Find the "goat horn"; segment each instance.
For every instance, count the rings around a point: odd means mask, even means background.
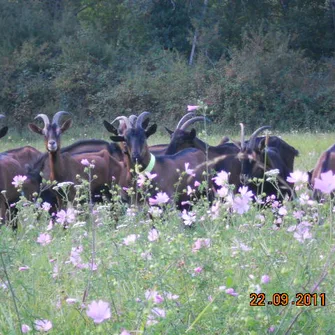
[[[240,123],[241,131],[241,149],[242,151],[245,147],[245,137],[244,128],[244,124],[242,123]]]
[[[195,117],[185,122],[180,128],[180,130],[185,130],[192,124],[198,121],[205,121],[205,120],[209,121],[210,120],[203,116],[197,116],[199,117]]]
[[[64,115],[67,115],[71,113],[64,111],[60,111],[58,112],[53,116],[52,123],[53,124],[59,125],[60,118]]]
[[[259,128],[255,131],[254,132],[250,137],[248,145],[248,148],[253,149],[254,149],[256,142],[256,138],[258,134],[267,129],[269,129],[272,127],[270,126],[263,126]]]
[[[149,113],[151,112],[142,112],[138,117],[136,121],[136,125],[134,126],[138,127],[142,127],[142,123],[143,123],[145,117],[151,114]]]
[[[129,128],[131,128],[131,124],[129,120],[126,116],[120,116],[118,117],[117,117],[111,122],[112,124],[117,121],[121,122],[120,123],[120,127],[122,124],[123,123],[127,124],[126,125],[127,130]]]
[[[192,117],[196,114],[194,112],[190,112],[186,114],[181,118],[176,127],[176,129],[178,129],[182,126],[185,121],[191,117]]]
[[[46,128],[50,123],[48,116],[45,114],[39,114],[33,119],[41,118],[43,121]]]
[[[137,117],[136,115],[130,115],[128,119],[129,119],[131,126],[132,127],[134,127],[136,123]]]

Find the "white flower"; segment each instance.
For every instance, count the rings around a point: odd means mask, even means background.
[[[13,184],[15,188],[18,188],[22,186],[24,182],[27,178],[27,176],[18,175],[14,177],[13,180],[12,184]]]

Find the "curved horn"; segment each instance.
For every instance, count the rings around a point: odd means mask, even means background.
[[[136,115],[130,115],[128,119],[129,119],[131,126],[134,127],[136,123],[137,117]]]
[[[195,115],[195,113],[194,112],[190,112],[186,114],[181,118],[176,127],[176,129],[179,129],[187,119],[189,119]]]
[[[131,124],[129,120],[126,116],[120,116],[116,118],[111,122],[112,124],[117,121],[121,122],[120,123],[120,126],[122,126],[122,122],[126,124],[126,128],[129,129],[127,128],[131,128]]]
[[[146,118],[149,114],[150,116],[150,112],[142,112],[138,117],[136,121],[136,125],[134,126],[138,127],[142,127],[142,123],[143,123],[145,116]]]
[[[270,126],[263,126],[259,128],[250,136],[248,144],[248,148],[253,149],[254,149],[256,143],[256,139],[257,135],[261,133],[263,131],[267,129],[269,129],[272,127]]]
[[[205,120],[209,121],[206,117],[202,116],[197,116],[199,117],[195,117],[185,122],[180,128],[180,130],[185,130],[192,124],[198,121],[205,121]]]
[[[45,114],[39,114],[33,119],[41,118],[43,121],[46,128],[50,123],[48,116]]]
[[[64,111],[60,111],[58,112],[53,116],[52,123],[53,124],[59,125],[60,118],[64,115],[68,115],[71,113]]]
[[[241,149],[242,151],[245,147],[245,137],[244,128],[244,124],[242,123],[240,123],[241,131]]]

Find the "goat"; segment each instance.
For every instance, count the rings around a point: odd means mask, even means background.
[[[34,124],[30,123],[28,128],[36,133],[44,136],[46,148],[48,152],[39,159],[28,174],[29,180],[26,184],[25,188],[30,196],[33,189],[37,190],[35,186],[39,186],[40,179],[37,175],[42,171],[45,178],[51,181],[63,182],[68,181],[75,183],[77,174],[84,178],[84,165],[80,163],[82,159],[95,160],[95,168],[94,173],[101,174],[94,180],[91,185],[93,193],[100,188],[104,187],[105,183],[110,184],[114,177],[116,183],[124,184],[125,180],[124,173],[125,169],[124,164],[111,156],[108,150],[104,149],[98,152],[87,152],[74,155],[74,153],[79,146],[74,146],[66,151],[60,150],[60,135],[66,131],[72,124],[72,120],[68,118],[60,127],[59,122],[61,116],[68,113],[60,111],[56,113],[53,118],[51,124],[46,114],[40,114],[35,118],[41,118],[44,122],[44,129],[40,128]],[[58,194],[56,195],[58,206],[61,207],[62,201]],[[70,200],[73,200],[74,193],[72,188],[70,195]]]
[[[20,175],[24,175],[25,171],[24,167],[25,163],[26,163],[38,156],[40,153],[38,150],[28,146],[24,147],[9,150],[0,154],[0,169],[1,173],[0,184],[0,191],[5,191],[7,192],[4,194],[1,192],[0,199],[0,215],[4,222],[6,219],[7,204],[10,204],[14,202],[19,198],[19,194],[17,190],[12,183],[15,176]],[[0,138],[5,136],[8,131],[8,126],[1,128],[0,133]],[[0,119],[4,117],[4,115],[0,115]]]
[[[333,175],[335,172],[335,144],[334,144],[321,154],[314,168],[310,173],[310,180],[309,180],[311,188],[313,189],[313,198],[317,200],[321,200],[321,193],[319,190],[315,190],[314,188],[315,180],[316,178],[320,179],[322,173],[324,173],[328,171],[332,171]]]
[[[298,151],[284,141],[276,137],[270,138],[257,138],[257,135],[263,131],[270,128],[270,126],[264,126],[257,129],[250,137],[248,142],[245,141],[244,136],[244,126],[241,122],[241,149],[238,156],[241,166],[241,174],[240,178],[242,184],[248,184],[255,195],[259,191],[256,185],[249,182],[254,178],[260,179],[264,178],[264,173],[269,170],[278,169],[279,173],[277,177],[279,190],[279,197],[284,197],[287,193],[291,198],[294,194],[293,189],[293,185],[287,182],[286,180],[290,173],[293,172],[294,158],[298,155]],[[278,193],[277,188],[270,182],[264,180],[263,188],[263,192],[269,195]]]
[[[147,139],[156,132],[157,128],[156,124],[151,125],[146,131],[142,126],[144,118],[150,114],[149,112],[143,112],[137,119],[135,124],[131,124],[129,120],[125,117],[122,118],[127,127],[123,135],[111,136],[111,139],[116,142],[124,142],[129,155],[131,167],[142,166],[142,172],[151,172],[157,174],[156,178],[153,181],[156,187],[161,191],[166,193],[170,199],[177,198],[177,208],[184,208],[183,202],[189,199],[189,196],[181,192],[186,188],[188,179],[195,181],[195,180],[202,181],[206,177],[202,174],[205,170],[204,161],[205,163],[205,154],[201,151],[194,148],[183,150],[174,155],[170,155],[154,156],[150,151],[147,143]],[[180,181],[180,172],[184,171],[186,163],[189,163],[190,168],[194,170],[196,176],[183,176]],[[202,166],[201,169],[196,167]],[[176,190],[176,184],[178,185]]]

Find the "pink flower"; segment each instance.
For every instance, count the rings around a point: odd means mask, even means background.
[[[163,210],[158,207],[154,206],[152,207],[150,207],[148,211],[148,213],[150,213],[153,218],[157,218],[160,217],[163,212]]]
[[[249,200],[245,198],[237,196],[236,196],[233,201],[233,205],[232,206],[235,212],[239,213],[237,214],[242,214],[246,213],[249,209],[250,207]]]
[[[159,205],[167,203],[170,199],[168,195],[164,192],[158,192],[155,198],[149,198],[149,202],[150,206],[155,205]]]
[[[69,224],[75,221],[75,210],[72,208],[68,208],[67,211],[62,210],[60,211],[56,214],[57,218],[56,221],[60,224],[64,225]]]
[[[50,203],[46,202],[43,202],[41,208],[42,206],[42,209],[48,212],[49,211],[51,207]]]
[[[224,291],[228,294],[234,296],[238,296],[238,292],[237,294],[233,288],[228,288]]]
[[[66,301],[67,304],[72,305],[76,303],[77,301],[78,303],[78,300],[74,298],[67,298]]]
[[[194,187],[198,187],[202,184],[198,181],[195,181],[194,183]]]
[[[278,213],[279,215],[283,216],[287,215],[287,210],[285,206],[283,206],[279,208]]]
[[[192,250],[192,252],[196,252],[202,248],[209,248],[211,244],[211,241],[208,237],[207,239],[202,238],[198,238],[193,245]]]
[[[52,321],[46,320],[48,319],[44,319],[42,320],[35,320],[34,325],[35,323],[35,328],[37,331],[44,332],[48,332],[53,326],[51,322]]]
[[[18,188],[22,186],[24,182],[27,178],[27,176],[18,175],[13,178],[12,186],[13,184],[15,188]]]
[[[187,188],[187,195],[189,195],[195,192],[195,190],[193,189],[191,189],[193,188],[188,185]]]
[[[125,329],[124,328],[120,334],[121,335],[132,335]]]
[[[195,177],[194,169],[189,169],[189,165],[191,165],[187,162],[186,164],[185,162],[185,170],[186,174],[191,176]]]
[[[191,212],[187,212],[185,208],[182,213],[182,219],[184,220],[184,224],[187,226],[191,226],[196,220],[196,214],[190,211]]]
[[[92,303],[88,305],[88,308],[86,312],[87,316],[88,316],[93,319],[94,323],[98,323],[97,324],[101,323],[105,320],[110,318],[111,317],[111,313],[109,305],[109,303],[101,300],[97,301],[92,301]]]
[[[220,198],[224,198],[227,197],[228,193],[229,195],[229,191],[228,187],[224,186],[221,187],[221,188],[217,190],[217,194],[218,194]]]
[[[321,173],[320,180],[319,178],[315,178],[315,181],[314,188],[321,191],[322,193],[329,194],[335,189],[335,174],[334,176],[331,170],[328,171],[324,173]]]
[[[302,172],[302,171],[297,170],[291,173],[290,172],[290,176],[288,176],[286,180],[290,183],[307,183],[308,181],[308,174],[306,172]]]
[[[304,221],[302,222],[296,226],[296,229],[292,229],[292,231],[295,230],[295,232],[293,236],[295,239],[301,243],[302,243],[307,239],[311,239],[312,237],[312,235],[309,230],[309,226],[311,226],[312,225],[307,222]],[[290,226],[289,230],[291,228]]]
[[[27,266],[21,266],[23,267],[19,267],[19,271],[22,271],[29,270],[29,267]]]
[[[150,242],[154,242],[154,241],[158,240],[159,236],[159,233],[157,229],[153,228],[149,231],[148,235],[148,239]]]
[[[45,246],[50,243],[51,243],[51,239],[52,240],[50,235],[46,233],[40,233],[39,237],[37,238],[37,242],[43,246]]]
[[[123,243],[128,246],[129,245],[135,243],[135,242],[139,235],[133,234],[131,234],[129,235],[123,239]]]
[[[196,105],[188,105],[187,107],[187,111],[190,112],[194,111],[200,108],[200,106]]]
[[[24,324],[22,324],[21,329],[22,333],[28,333],[31,329],[28,325]]]
[[[148,290],[145,292],[145,296],[147,300],[151,300],[155,303],[159,304],[163,302],[164,300],[164,299],[161,295],[160,296],[156,290]]]
[[[267,275],[263,275],[261,278],[261,283],[264,284],[268,284],[270,281],[270,277]]]
[[[81,162],[81,164],[92,169],[96,166],[95,165],[89,162],[88,159],[82,159]]]
[[[218,172],[216,176],[213,178],[212,178],[217,186],[224,186],[228,184],[228,181],[229,175],[226,171],[222,170],[223,171]]]
[[[202,272],[203,270],[203,268],[201,267],[196,267],[194,270],[195,273],[198,274]]]
[[[273,325],[269,327],[268,330],[269,333],[273,333],[275,330],[275,325],[274,327]]]

